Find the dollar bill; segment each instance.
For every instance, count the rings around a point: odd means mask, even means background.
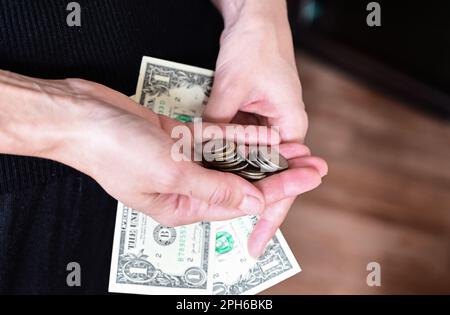
[[[183,294],[187,295],[200,294],[207,294],[211,293],[212,275],[211,264],[213,257],[214,234],[211,229],[211,223],[205,222],[177,227],[167,227],[159,224],[148,216],[126,206],[119,202],[117,213],[109,287],[109,292],[116,292],[142,294]]]
[[[301,270],[295,258],[279,230],[268,245],[262,257],[255,261],[248,253],[247,244],[248,237],[257,219],[254,215],[221,222],[204,222],[173,228],[162,226],[147,216],[118,202],[110,276],[109,291],[114,292],[144,294],[255,294],[270,287],[297,273]],[[201,116],[211,91],[214,71],[149,57],[143,57],[136,92],[132,99],[157,113],[185,122]]]
[[[152,110],[157,113],[185,122],[190,121],[195,117],[201,117],[211,91],[214,72],[210,70],[168,61],[150,57],[143,57],[136,92],[136,101],[140,104]]]
[[[214,250],[214,234],[211,222],[203,222],[175,228],[164,227],[145,215],[127,207],[119,202],[117,207],[116,224],[110,274],[109,291],[113,292],[147,294],[212,294],[212,262]],[[144,56],[141,66],[136,93],[132,99],[157,113],[186,122],[195,117],[200,117],[207,102],[211,90],[214,72],[208,70]]]
[[[257,221],[257,217],[253,216],[248,216],[226,221],[215,222],[216,240],[216,248],[214,260],[213,294],[218,295],[237,295],[244,294],[249,295],[258,293],[292,276],[301,271],[300,267],[279,229],[267,246],[263,255],[257,261],[248,254],[247,242],[248,237]]]

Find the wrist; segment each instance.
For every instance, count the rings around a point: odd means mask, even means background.
[[[224,17],[225,27],[221,37],[221,45],[224,44],[228,36],[240,37],[239,41],[245,43],[249,42],[258,43],[267,49],[272,49],[292,66],[296,68],[294,49],[290,27],[287,14],[287,7],[285,1],[281,0],[214,0],[214,2]],[[259,45],[255,43],[255,48]]]
[[[43,136],[53,134],[49,130],[51,126],[44,112],[50,111],[46,108],[46,103],[43,99],[39,84],[35,81],[30,80],[26,77],[9,72],[4,71],[0,71],[0,131],[1,135],[0,142],[0,152],[9,154],[42,157],[47,157],[57,143],[57,134],[50,137]]]
[[[71,106],[71,98],[62,90],[52,87],[43,80],[35,79],[0,70],[0,153],[38,157],[52,159],[64,163],[66,162],[62,153],[67,143],[72,142],[75,138],[74,126],[77,122],[77,117],[81,111],[77,106]]]
[[[236,23],[243,24],[253,25],[256,27],[260,27],[267,24],[275,25],[279,27],[286,26],[287,18],[287,7],[284,0],[212,0],[223,16],[225,26],[225,30],[233,27]]]

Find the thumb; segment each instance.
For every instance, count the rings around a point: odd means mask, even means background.
[[[264,198],[261,192],[252,184],[236,175],[229,173],[222,173],[217,171],[206,169],[194,163],[183,166],[181,179],[177,185],[177,193],[193,197],[202,200],[210,205],[220,206],[225,208],[234,209],[238,209],[247,214],[259,214],[264,210],[265,206]]]
[[[205,121],[214,122],[229,123],[237,113],[245,96],[245,89],[238,86],[236,82],[226,82],[220,78],[216,77],[213,86],[212,91],[205,109],[203,115]]]

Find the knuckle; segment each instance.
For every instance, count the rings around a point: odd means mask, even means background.
[[[233,206],[234,202],[233,193],[232,189],[227,185],[221,185],[223,186],[216,187],[213,191],[213,192],[210,196],[208,202],[209,204],[220,205],[227,207]]]

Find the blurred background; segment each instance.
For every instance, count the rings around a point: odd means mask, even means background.
[[[450,18],[450,7],[443,1],[377,1],[381,9],[381,26],[369,27],[366,22],[368,1],[289,0],[290,17],[297,49],[297,63],[303,87],[304,99],[310,119],[310,126],[307,143],[315,154],[325,158],[329,165],[329,172],[320,188],[297,199],[282,229],[303,270],[300,274],[264,292],[268,294],[381,294],[450,293]],[[366,284],[367,266],[372,261],[381,265],[381,287],[371,287]]]

